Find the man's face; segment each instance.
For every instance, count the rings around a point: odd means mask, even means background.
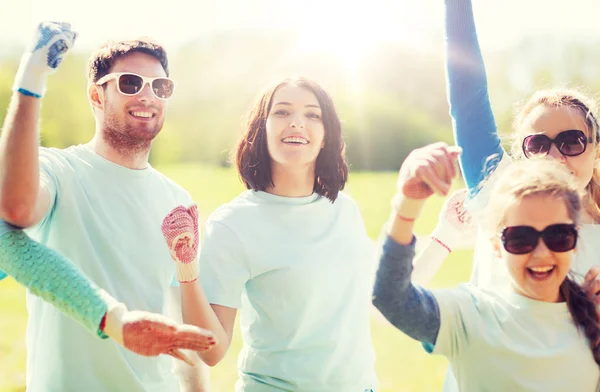
[[[123,95],[118,91],[116,78],[104,83],[103,122],[104,136],[110,139],[111,144],[118,144],[114,147],[129,147],[149,144],[160,131],[164,123],[167,106],[167,100],[161,100],[154,95],[149,85],[145,85],[139,94],[132,96]],[[133,52],[122,57],[115,61],[110,73],[129,72],[148,77],[165,77],[166,73],[158,59],[145,53]]]

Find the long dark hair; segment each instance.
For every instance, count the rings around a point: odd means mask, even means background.
[[[334,104],[328,93],[315,82],[304,78],[285,79],[270,87],[261,95],[253,109],[249,113],[246,128],[232,153],[232,159],[235,163],[239,174],[246,187],[250,189],[263,191],[274,185],[272,180],[271,161],[267,147],[266,132],[266,121],[272,105],[272,98],[279,89],[286,86],[297,86],[312,92],[316,97],[322,110],[322,119],[325,131],[324,140],[324,145],[317,158],[315,168],[315,175],[314,192],[326,197],[333,202],[337,197],[339,191],[343,189],[347,180],[348,170],[345,155],[345,143],[342,136],[340,120],[336,112]]]

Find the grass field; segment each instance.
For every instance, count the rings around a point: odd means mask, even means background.
[[[437,391],[441,389],[447,363],[444,358],[427,355],[418,343],[412,341],[387,323],[375,312],[371,319],[373,340],[377,356],[376,370],[380,381],[380,392],[425,391]],[[0,281],[0,392],[25,391],[25,328],[27,319],[24,292],[11,278]],[[158,168],[190,191],[200,208],[201,215],[204,219],[219,205],[230,200],[243,189],[234,172],[230,169],[206,167],[198,165],[179,165]],[[346,190],[356,201],[360,207],[369,235],[374,239],[378,237],[381,227],[389,213],[390,199],[394,192],[396,173],[352,173]],[[458,252],[452,254],[444,264],[431,285],[435,287],[452,286],[468,279],[471,266],[471,252]],[[211,370],[211,385],[214,392],[232,391],[236,378],[236,364],[237,354],[241,345],[239,334],[236,330],[232,346],[223,362]],[[417,223],[416,234],[427,234],[435,225],[443,199],[434,197],[429,201],[424,213]]]

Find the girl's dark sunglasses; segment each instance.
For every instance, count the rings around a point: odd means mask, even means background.
[[[548,154],[552,145],[555,144],[560,153],[566,156],[576,156],[585,152],[588,143],[593,143],[593,137],[587,137],[583,131],[579,130],[567,130],[560,133],[553,139],[543,134],[535,134],[527,136],[523,141],[522,147],[525,157],[529,158],[533,156],[544,156]]]
[[[530,226],[514,226],[504,228],[500,236],[502,242],[505,250],[510,253],[520,255],[530,253],[536,248],[541,237],[548,249],[553,252],[566,252],[575,248],[578,236],[577,226],[574,224],[556,224],[548,226],[541,232]]]

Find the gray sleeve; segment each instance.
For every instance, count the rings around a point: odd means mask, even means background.
[[[435,345],[440,328],[440,313],[437,301],[431,291],[418,286],[414,286],[411,281],[412,263],[415,253],[414,246],[415,240],[409,245],[400,245],[387,236],[384,246],[376,276],[372,301],[378,310],[397,328],[414,339],[426,344]]]

